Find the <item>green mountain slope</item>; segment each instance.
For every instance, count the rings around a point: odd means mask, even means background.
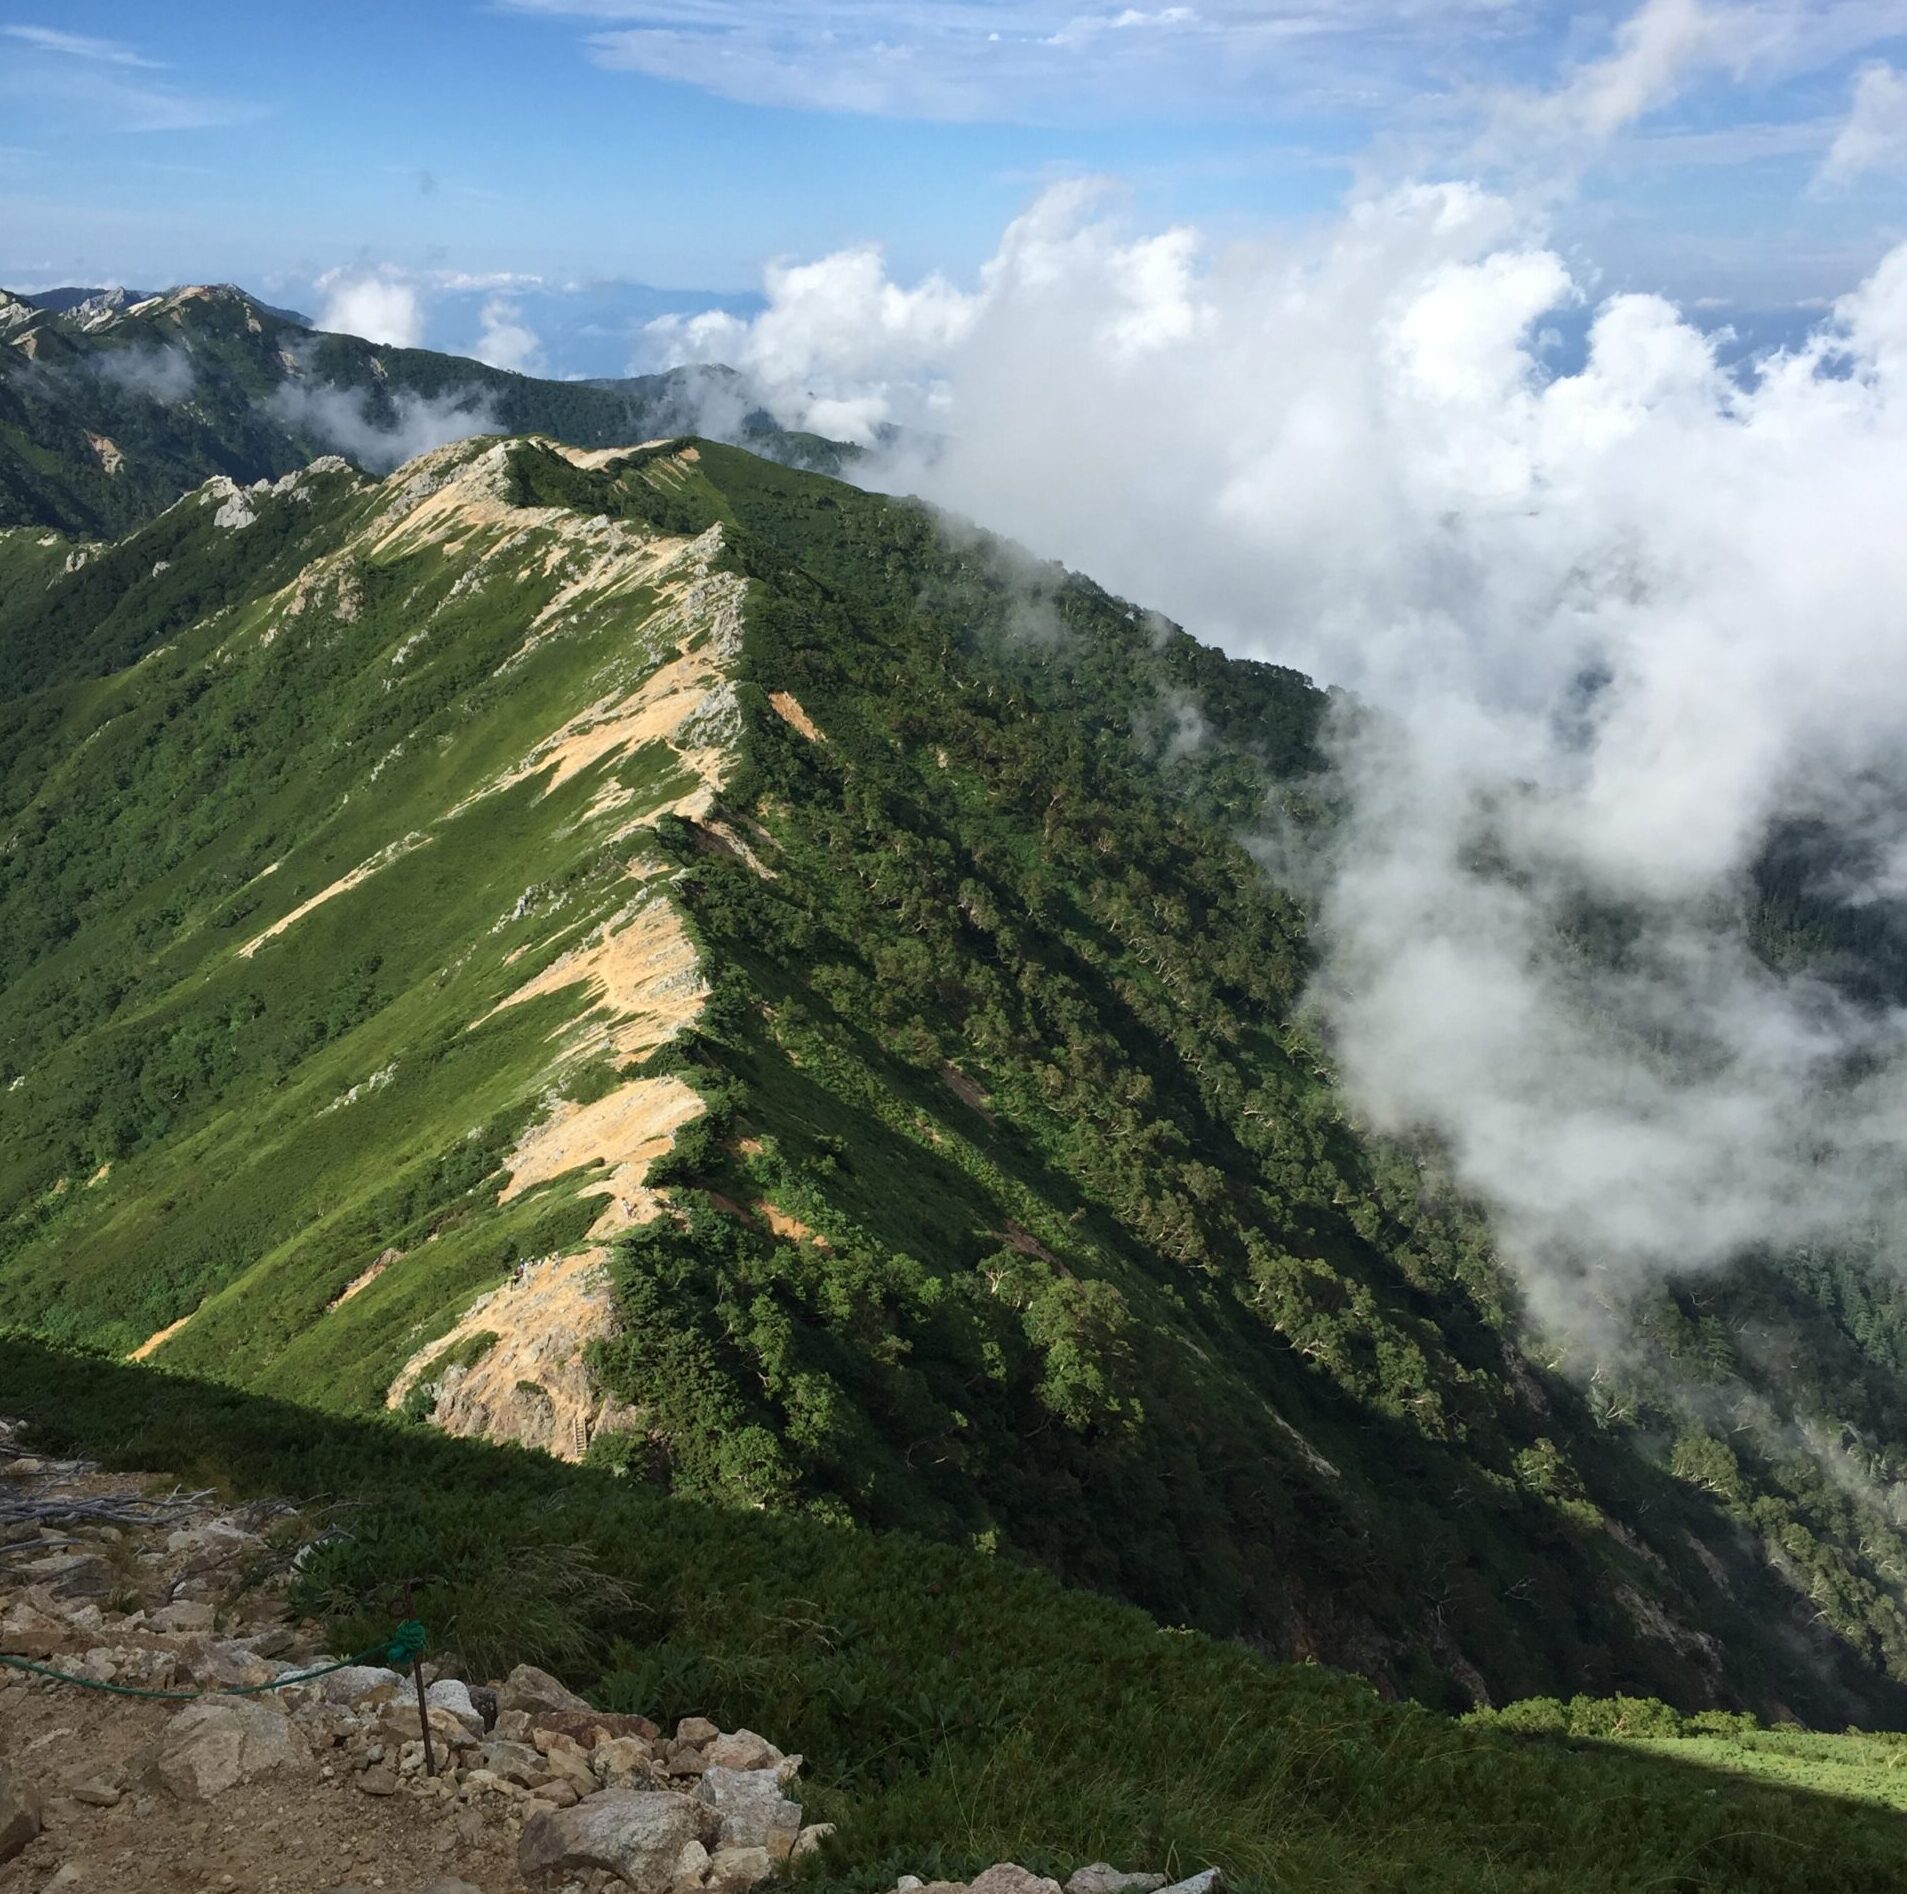
[[[44,525],[75,533],[111,535],[142,523],[211,476],[271,481],[331,452],[379,472],[433,444],[471,434],[546,433],[585,447],[617,445],[692,428],[729,434],[762,454],[838,473],[855,450],[817,437],[783,430],[755,406],[740,376],[721,368],[691,368],[617,381],[557,382],[494,369],[473,360],[320,331],[229,286],[193,286],[135,300],[106,298],[54,310],[0,292],[0,525]]]
[[[1524,1355],[1511,1287],[1432,1158],[1361,1137],[1295,1011],[1308,969],[1303,917],[1231,838],[1272,782],[1302,808],[1322,696],[1293,672],[1229,662],[1089,584],[894,502],[703,441],[604,455],[522,441],[445,447],[375,483],[334,462],[259,494],[218,483],[99,552],[26,528],[0,539],[0,1321],[345,1414],[379,1413],[548,1448],[689,1498],[892,1528],[1013,1555],[1201,1630],[1344,1666],[1437,1703],[1623,1691],[1832,1722],[1899,1717],[1904,1664],[1886,1499],[1836,1486],[1797,1437],[1862,1389],[1883,1431],[1897,1316],[1856,1270],[1763,1272],[1764,1324],[1813,1325],[1842,1389],[1723,1359],[1691,1305],[1652,1310],[1653,1381],[1584,1389]],[[1761,1405],[1724,1446],[1703,1432],[1735,1386]],[[1208,737],[1189,751],[1174,735],[1192,701]]]

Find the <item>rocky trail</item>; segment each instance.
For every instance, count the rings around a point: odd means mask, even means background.
[[[413,1678],[376,1664],[350,1664],[306,1681],[257,1689],[328,1663],[317,1626],[292,1614],[286,1595],[315,1529],[290,1506],[270,1501],[231,1506],[157,1478],[33,1455],[14,1424],[0,1419],[0,1654],[120,1688],[203,1693],[188,1702],[115,1695],[0,1666],[0,1894],[221,1894],[368,1894],[739,1894],[805,1862],[824,1880],[828,1824],[804,1824],[796,1786],[802,1763],[758,1734],[688,1717],[668,1735],[646,1717],[598,1711],[546,1673],[526,1665],[486,1685],[424,1661],[435,1775],[427,1768]],[[902,1877],[893,1894],[1062,1894],[1060,1884],[1003,1862],[967,1884]],[[1071,1875],[1063,1894],[1158,1894],[1167,1878],[1093,1864]],[[1164,1894],[1215,1894],[1217,1873],[1207,1870]]]

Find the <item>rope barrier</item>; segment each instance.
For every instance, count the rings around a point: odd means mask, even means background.
[[[427,1634],[422,1623],[412,1619],[401,1622],[390,1637],[355,1655],[302,1672],[281,1676],[264,1684],[223,1689],[180,1691],[119,1685],[66,1672],[22,1658],[0,1653],[0,1665],[72,1686],[118,1696],[173,1701],[194,1701],[213,1696],[254,1696],[297,1685],[357,1665],[377,1661],[398,1672],[411,1666],[427,1646]]]

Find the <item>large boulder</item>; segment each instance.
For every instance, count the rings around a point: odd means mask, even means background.
[[[689,1796],[667,1791],[628,1792],[604,1791],[571,1808],[540,1811],[525,1821],[519,1844],[518,1869],[531,1885],[546,1884],[585,1870],[602,1869],[621,1877],[638,1894],[666,1894],[685,1846],[692,1841],[708,1842],[716,1826],[711,1810]]]
[[[192,1704],[172,1719],[151,1755],[150,1772],[157,1782],[182,1800],[208,1800],[233,1786],[272,1772],[305,1773],[313,1767],[310,1751],[279,1705],[255,1699],[211,1698]]]
[[[5,1762],[0,1762],[0,1862],[5,1862],[19,1853],[39,1834],[42,1823],[42,1812],[39,1798],[33,1787],[16,1774]]]
[[[783,1797],[772,1771],[712,1767],[703,1775],[695,1791],[696,1799],[712,1807],[718,1819],[717,1837],[720,1848],[765,1848],[776,1863],[789,1856],[802,1826],[800,1805]]]
[[[534,1713],[539,1711],[576,1712],[587,1711],[590,1707],[584,1699],[569,1690],[547,1672],[530,1665],[517,1665],[497,1691],[498,1712],[518,1710]]]

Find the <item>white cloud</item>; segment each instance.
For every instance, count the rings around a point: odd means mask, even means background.
[[[1848,1000],[1821,980],[1764,966],[1746,944],[1756,860],[1782,823],[1816,822],[1837,838],[1836,891],[1845,900],[1898,899],[1906,860],[1907,542],[1894,515],[1907,471],[1907,247],[1895,252],[1800,350],[1738,377],[1681,311],[1656,296],[1617,295],[1594,307],[1586,362],[1569,375],[1546,371],[1537,339],[1548,311],[1588,296],[1584,280],[1509,203],[1470,183],[1407,186],[1355,202],[1329,230],[1218,247],[1191,231],[1133,232],[1093,192],[1067,186],[1016,221],[973,283],[897,283],[866,248],[775,271],[758,321],[706,318],[650,331],[687,354],[734,356],[793,422],[846,418],[863,439],[888,420],[938,435],[935,453],[891,462],[888,477],[1076,565],[1237,653],[1293,664],[1358,691],[1374,713],[1335,735],[1348,811],[1336,851],[1314,870],[1326,961],[1314,997],[1354,1100],[1383,1127],[1437,1133],[1550,1317],[1577,1321],[1638,1277],[1717,1264],[1751,1246],[1843,1237],[1907,1212],[1907,1011]],[[1570,946],[1588,904],[1620,918],[1624,949],[1596,958]]]
[[[1567,9],[1515,0],[1206,0],[1198,4],[1082,5],[1080,0],[779,0],[771,8],[750,0],[504,0],[517,11],[582,22],[590,55],[601,65],[700,88],[731,100],[777,107],[947,121],[1074,121],[1222,112],[1259,117],[1294,111],[1358,119],[1384,131],[1460,149],[1483,120],[1506,132],[1601,142],[1665,107],[1688,88],[1723,74],[1772,84],[1879,46],[1902,31],[1898,0],[1646,0],[1553,91],[1503,95],[1503,75],[1603,29],[1605,9]]]
[[[425,328],[423,301],[415,285],[391,271],[362,272],[334,269],[317,278],[316,285],[327,297],[315,325],[322,330],[356,335],[374,343],[402,347],[420,346]]]
[[[123,67],[153,68],[159,64],[120,42],[32,24],[0,24],[0,33],[26,44],[37,51]]]
[[[765,274],[770,309],[754,322],[716,311],[691,318],[668,316],[647,325],[641,368],[655,360],[721,362],[740,370],[803,415],[803,424],[850,439],[867,440],[886,413],[888,381],[909,389],[921,369],[960,341],[978,305],[936,276],[909,290],[889,281],[879,248],[864,245],[807,266],[772,265]]]
[[[481,332],[469,352],[476,359],[490,366],[519,373],[537,373],[543,360],[538,335],[523,321],[520,309],[503,297],[493,297],[484,304],[481,313]]]
[[[475,391],[432,399],[406,392],[394,397],[392,418],[386,422],[373,415],[367,395],[338,387],[289,381],[281,383],[264,405],[267,412],[284,425],[309,434],[372,472],[385,472],[439,445],[500,430],[483,396]]]
[[[154,345],[119,348],[103,354],[97,360],[96,372],[102,380],[170,406],[184,402],[196,386],[196,374],[190,354],[182,347]]]
[[[1743,43],[1752,8],[1710,5],[1706,0],[1648,0],[1618,28],[1614,49],[1606,57],[1582,67],[1565,86],[1538,103],[1539,114],[1592,139],[1607,138],[1673,97],[1691,70],[1712,62],[1742,59],[1747,51]]]
[[[1423,52],[1449,46],[1453,22],[1483,21],[1494,31],[1520,35],[1530,27],[1511,0],[1333,0],[1204,0],[1203,5],[1083,6],[1075,0],[791,0],[771,8],[736,0],[511,0],[516,10],[592,21],[589,45],[597,63],[701,87],[742,102],[875,115],[982,121],[1025,116],[1067,119],[1100,107],[1141,113],[1231,105],[1255,111],[1343,92],[1347,49],[1357,47],[1356,89],[1362,97],[1402,96],[1423,79]]]
[[[469,272],[458,270],[437,270],[429,273],[428,279],[434,288],[450,292],[495,290],[500,291],[526,291],[545,287],[546,280],[540,273],[512,271]]]
[[[123,42],[32,24],[0,25],[0,34],[26,49],[0,66],[0,93],[34,101],[90,128],[108,132],[157,132],[205,129],[245,123],[260,116],[259,107],[244,102],[191,93],[169,84],[136,76],[139,72],[160,70],[162,63],[148,58]]]
[[[1843,187],[1872,172],[1899,172],[1907,168],[1907,75],[1882,62],[1864,67],[1857,77],[1849,116],[1838,131],[1815,180],[1818,189]]]

